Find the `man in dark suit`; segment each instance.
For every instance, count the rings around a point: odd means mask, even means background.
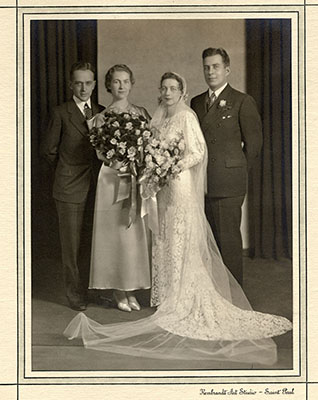
[[[243,281],[242,260],[242,239],[240,230],[241,218],[241,208],[246,192],[248,170],[257,156],[258,158],[262,144],[262,133],[261,120],[254,99],[250,96],[234,89],[228,84],[227,80],[230,73],[230,60],[226,51],[221,48],[208,48],[202,53],[204,74],[208,87],[207,91],[191,99],[191,106],[198,116],[202,130],[206,140],[208,149],[206,213],[224,262],[241,286]]]
[[[91,118],[95,114],[102,111],[103,107],[92,102],[91,95],[95,87],[94,69],[90,63],[84,62],[78,62],[72,65],[70,73],[70,87],[73,93],[72,99],[56,107],[53,111],[41,149],[42,156],[52,165],[55,170],[53,189],[53,195],[56,204],[59,222],[59,232],[61,245],[64,280],[67,298],[72,309],[82,311],[86,309],[85,294],[86,287],[81,276],[79,265],[79,253],[81,244],[84,213],[90,192],[95,190],[98,166],[98,161],[89,140],[86,120]]]

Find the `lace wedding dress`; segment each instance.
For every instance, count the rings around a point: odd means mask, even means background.
[[[212,233],[204,213],[204,192],[207,155],[205,142],[197,118],[188,106],[184,104],[172,118],[154,117],[153,124],[159,131],[159,137],[172,138],[177,130],[183,133],[186,144],[186,153],[182,163],[183,172],[158,193],[159,235],[153,235],[152,282],[151,305],[157,307],[157,311],[151,316],[137,321],[106,325],[101,325],[89,319],[82,313],[75,317],[66,329],[65,334],[68,338],[82,337],[85,346],[92,349],[145,357],[171,359],[227,360],[245,362],[256,362],[264,364],[273,364],[276,360],[276,346],[271,337],[283,334],[292,328],[290,321],[283,317],[253,311],[241,288],[223,263]]]

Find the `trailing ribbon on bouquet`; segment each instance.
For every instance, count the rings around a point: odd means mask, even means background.
[[[131,163],[131,172],[124,172],[118,171],[116,175],[120,178],[119,180],[119,184],[116,198],[114,203],[130,198],[131,202],[129,212],[129,220],[128,224],[126,228],[128,229],[136,220],[137,210],[137,181],[136,177],[137,173],[135,167],[133,163]]]
[[[146,217],[144,216],[148,215],[148,226],[154,234],[159,234],[159,223],[158,210],[157,199],[156,195],[155,195],[146,199],[142,197],[143,191],[143,187],[141,184],[140,189],[142,201],[141,208],[141,218]]]
[[[157,205],[157,200],[156,196],[154,196],[147,199],[142,199],[141,212],[141,216],[142,218],[148,215],[148,226],[154,234],[159,234],[158,210]]]

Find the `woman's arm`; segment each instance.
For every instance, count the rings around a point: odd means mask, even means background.
[[[190,113],[186,113],[184,123],[183,129],[184,133],[184,137],[186,144],[186,149],[184,158],[178,162],[178,166],[183,170],[188,169],[203,161],[206,149],[205,141],[198,121],[195,116]]]

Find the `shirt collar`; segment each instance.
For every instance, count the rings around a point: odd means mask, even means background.
[[[84,111],[84,107],[86,103],[87,103],[90,108],[91,108],[91,99],[90,97],[87,101],[83,101],[79,99],[74,95],[73,94],[73,99],[78,107],[82,112]]]
[[[216,96],[217,99],[223,90],[224,90],[228,83],[226,82],[223,86],[216,90],[214,92]],[[213,92],[210,88],[208,89],[209,93],[209,98],[212,94]]]

